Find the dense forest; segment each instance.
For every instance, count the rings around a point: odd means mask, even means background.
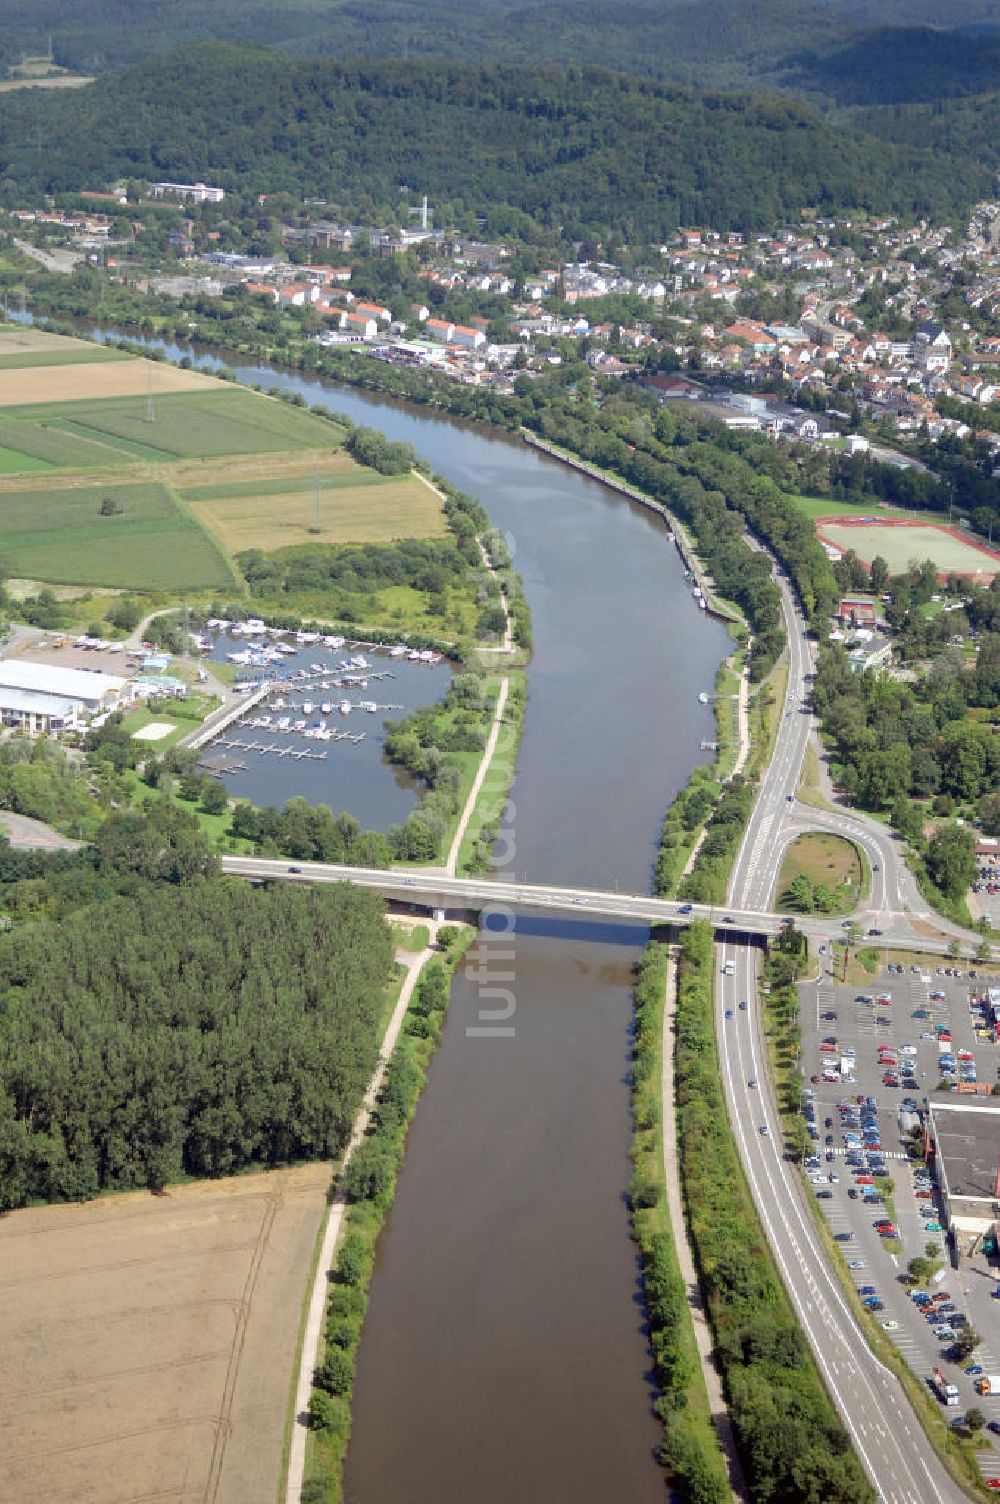
[[[588,68],[538,70],[437,64],[294,62],[272,53],[209,43],[157,58],[78,90],[0,95],[0,185],[9,200],[29,193],[94,187],[120,178],[210,180],[242,193],[286,191],[327,201],[338,213],[364,221],[404,215],[411,192],[428,191],[440,221],[473,225],[481,214],[488,234],[655,242],[682,223],[710,223],[720,229],[770,227],[812,206],[948,216],[989,191],[990,180],[973,162],[885,145],[845,128],[830,127],[814,111],[790,101],[744,95],[698,95],[686,88],[642,82]]]
[[[612,9],[593,0],[398,0],[373,6],[343,0],[223,0],[146,0],[137,26],[135,0],[87,0],[85,7],[66,0],[5,0],[0,65],[18,63],[24,53],[45,54],[51,44],[54,63],[89,73],[119,69],[158,52],[210,38],[274,47],[300,57],[446,59],[525,65],[569,62],[596,65],[702,87],[777,89],[825,103],[841,103],[845,90],[860,102],[941,97],[963,92],[989,62],[978,53],[985,33],[1000,28],[997,0],[903,0],[631,0],[630,5]]]
[[[80,909],[56,923],[44,919],[0,936],[0,1209],[21,1206],[32,1200],[84,1199],[107,1189],[162,1186],[184,1174],[215,1175],[302,1158],[332,1157],[341,1149],[376,1057],[378,1013],[392,970],[392,946],[379,898],[361,888],[253,888],[214,877],[183,885],[143,885],[131,894]]]

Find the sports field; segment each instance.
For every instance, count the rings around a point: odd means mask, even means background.
[[[183,493],[194,516],[233,554],[252,548],[268,551],[308,542],[333,544],[375,542],[440,535],[447,531],[439,498],[414,476],[386,477],[358,468],[355,472],[333,477],[301,477],[296,481],[246,482],[218,488],[229,494],[196,495],[191,491]]]
[[[39,485],[29,489],[0,488],[0,552],[13,574],[43,581],[127,588],[176,590],[233,586],[235,577],[214,541],[172,498],[161,484],[110,484],[54,487]],[[101,505],[106,502],[122,510],[114,515],[101,515]]]
[[[821,540],[843,551],[853,550],[866,565],[879,555],[885,559],[892,573],[900,573],[913,561],[933,560],[942,578],[951,573],[980,577],[985,582],[1000,572],[1000,551],[957,528],[938,522],[874,518],[869,513],[869,517],[825,516],[816,520],[817,533]]]
[[[160,1196],[132,1192],[79,1205],[51,1206],[15,1212],[0,1220],[0,1388],[4,1403],[4,1462],[0,1474],[0,1504],[121,1504],[136,1500],[212,1501],[216,1504],[274,1504],[279,1488],[284,1431],[302,1303],[330,1179],[329,1166],[319,1165],[175,1187]]]

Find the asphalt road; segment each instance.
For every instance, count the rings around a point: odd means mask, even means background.
[[[783,1135],[770,1079],[757,997],[757,950],[735,939],[717,944],[720,980],[716,998],[720,1061],[731,1121],[754,1198],[788,1291],[826,1382],[866,1471],[886,1504],[948,1504],[966,1497],[935,1457],[897,1380],[872,1354],[819,1240],[798,1167],[784,1158]],[[781,584],[790,658],[788,689],[777,753],[767,771],[733,873],[729,893],[734,910],[766,911],[778,868],[774,853],[784,844],[790,826],[827,828],[828,813],[788,802],[798,784],[811,728],[810,715],[803,713],[812,661],[803,626],[785,582]],[[888,832],[870,834],[871,850],[878,850],[881,882],[871,896],[880,928],[910,930],[909,920],[888,906],[902,904],[901,858]],[[726,977],[722,968],[731,961],[735,974]]]

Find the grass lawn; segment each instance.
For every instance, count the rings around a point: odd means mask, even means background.
[[[192,728],[189,722],[176,720],[172,704],[158,705],[154,710],[144,706],[128,712],[123,718],[123,727],[134,737],[137,732],[152,724],[170,724],[174,729],[167,735],[154,741],[140,740],[143,753],[159,754],[174,746],[181,737],[190,732]]]
[[[926,512],[908,511],[879,504],[873,500],[871,504],[865,505],[839,501],[834,499],[791,493],[790,497],[805,514],[814,520],[821,517],[836,515],[857,518],[872,516],[926,521],[928,516]]]
[[[782,912],[793,912],[791,906],[785,903],[783,895],[796,878],[804,875],[814,886],[823,885],[838,901],[824,912],[843,914],[854,911],[859,900],[863,879],[863,869],[857,849],[850,840],[828,833],[811,833],[798,838],[786,849],[776,888]]]
[[[76,400],[18,408],[18,417],[50,422],[65,430],[118,447],[142,458],[190,458],[314,448],[328,450],[338,447],[344,434],[340,426],[274,399],[221,383],[189,392],[155,392],[151,422],[147,393],[90,400],[82,395]]]
[[[428,925],[422,924],[407,926],[391,919],[390,924],[396,949],[411,953],[418,953],[428,945],[430,937]]]
[[[0,499],[0,548],[13,574],[43,581],[153,590],[232,587],[234,577],[211,537],[177,507],[162,486],[111,484],[58,490],[5,491]],[[100,506],[106,496],[124,506],[122,515],[100,516]]]
[[[241,495],[197,500],[186,494],[191,511],[231,554],[254,548],[267,551],[310,542],[332,544],[382,542],[409,537],[441,536],[447,531],[439,499],[415,477],[385,478],[359,469],[356,475],[320,481],[317,507],[316,482],[304,478],[294,487],[279,481],[267,487],[245,483],[239,486]]]

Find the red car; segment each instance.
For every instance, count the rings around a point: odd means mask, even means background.
[[[820,1045],[821,1052],[828,1053],[836,1053],[836,1044],[825,1041]]]
[[[874,1179],[871,1175],[863,1174],[855,1177],[856,1184],[861,1185],[874,1185]]]
[[[923,1190],[919,1190],[915,1192],[916,1199],[921,1200],[933,1200],[933,1194],[931,1191]]]

